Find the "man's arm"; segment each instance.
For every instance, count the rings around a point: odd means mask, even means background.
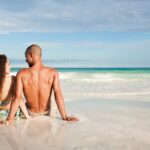
[[[55,69],[54,74],[53,89],[56,103],[60,113],[63,120],[70,121],[77,121],[79,120],[75,117],[68,117],[65,111],[65,108],[63,96],[61,91],[60,86],[59,75],[57,71]]]

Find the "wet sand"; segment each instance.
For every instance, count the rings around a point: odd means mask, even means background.
[[[41,116],[32,118],[28,121],[24,119],[16,119],[11,126],[0,126],[0,150],[35,150],[47,150],[51,149],[58,150],[119,150],[150,150],[150,141],[149,143],[150,135],[150,102],[146,101],[136,101],[116,99],[86,99],[73,102],[66,102],[66,107],[69,115],[75,115],[79,117],[80,121],[75,123],[71,123],[65,122],[61,120],[59,114],[53,117],[45,116]]]

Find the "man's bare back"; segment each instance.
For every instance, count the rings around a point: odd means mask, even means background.
[[[42,64],[41,55],[42,52],[41,48],[37,45],[32,45],[27,48],[25,54],[27,64],[28,62],[29,68],[24,69],[20,70],[17,74],[16,81],[16,90],[15,99],[12,103],[11,106],[11,110],[6,120],[7,123],[10,123],[13,119],[16,111],[18,107],[22,96],[22,91],[24,94],[26,99],[26,103],[28,110],[32,113],[44,113],[50,110],[50,100],[52,92],[53,91],[54,92],[55,100],[61,116],[63,120],[68,121],[77,121],[79,120],[75,117],[69,117],[65,111],[64,101],[60,87],[59,80],[59,76],[58,72],[54,69],[47,67],[46,67]]]
[[[32,112],[38,113],[43,112],[49,111],[50,107],[50,100],[52,92],[53,85],[55,73],[55,70],[47,67],[42,66],[37,69],[33,69],[32,67],[27,69],[24,69],[20,71],[19,76],[21,76],[23,89],[24,95],[25,95],[27,108]]]

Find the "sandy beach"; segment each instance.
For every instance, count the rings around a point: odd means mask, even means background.
[[[66,105],[69,114],[73,114],[79,117],[80,121],[75,123],[70,123],[62,121],[58,113],[55,117],[43,116],[36,117],[32,118],[28,121],[24,119],[16,119],[12,125],[8,127],[4,126],[0,127],[0,149],[11,150],[27,150],[34,149],[39,150],[43,149],[46,150],[50,149],[61,150],[119,150],[150,150],[150,118],[149,120],[150,112],[150,103],[146,101],[138,101],[110,99],[87,99],[85,100],[81,100],[74,102],[67,102]]]

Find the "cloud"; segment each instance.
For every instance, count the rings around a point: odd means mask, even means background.
[[[67,60],[66,65],[70,59],[77,60],[74,62],[78,62],[78,64],[80,64],[79,60],[84,60],[85,63],[86,64],[91,64],[96,66],[111,67],[113,66],[118,67],[128,67],[126,66],[134,67],[138,66],[139,67],[149,67],[149,58],[150,52],[149,50],[150,40],[132,41],[118,41],[114,42],[108,41],[110,42],[94,41],[83,40],[81,41],[75,41],[59,42],[45,41],[43,42],[33,41],[30,43],[24,43],[25,46],[29,46],[30,44],[35,43],[39,44],[43,50],[43,58],[45,59],[56,60],[62,60],[62,59]],[[89,62],[85,61],[86,60],[90,60]],[[64,60],[63,62],[59,62],[60,64],[64,62]]]
[[[2,0],[0,7],[0,33],[21,32],[85,32],[90,31],[88,32],[111,31],[150,31],[150,8],[149,10],[150,5],[150,1],[146,0],[108,0],[110,1],[102,0],[58,0],[25,0],[27,1],[20,0],[16,0],[10,1],[6,0]]]
[[[46,50],[55,49],[62,50],[66,49],[71,50],[69,49],[74,50],[87,51],[89,48],[90,52],[92,50],[96,50],[110,52],[108,51],[116,52],[114,51],[126,52],[127,50],[127,53],[130,52],[133,54],[140,52],[140,53],[145,51],[149,51],[150,41],[150,40],[147,40],[135,41],[119,42],[121,41],[111,42],[107,42],[87,40],[81,40],[79,41],[67,41],[61,42],[43,41],[45,42],[37,41],[33,41],[26,43],[24,43],[24,47],[25,45],[26,47],[34,43],[35,43],[41,46],[43,50],[44,49]],[[135,53],[132,52],[134,51]]]

